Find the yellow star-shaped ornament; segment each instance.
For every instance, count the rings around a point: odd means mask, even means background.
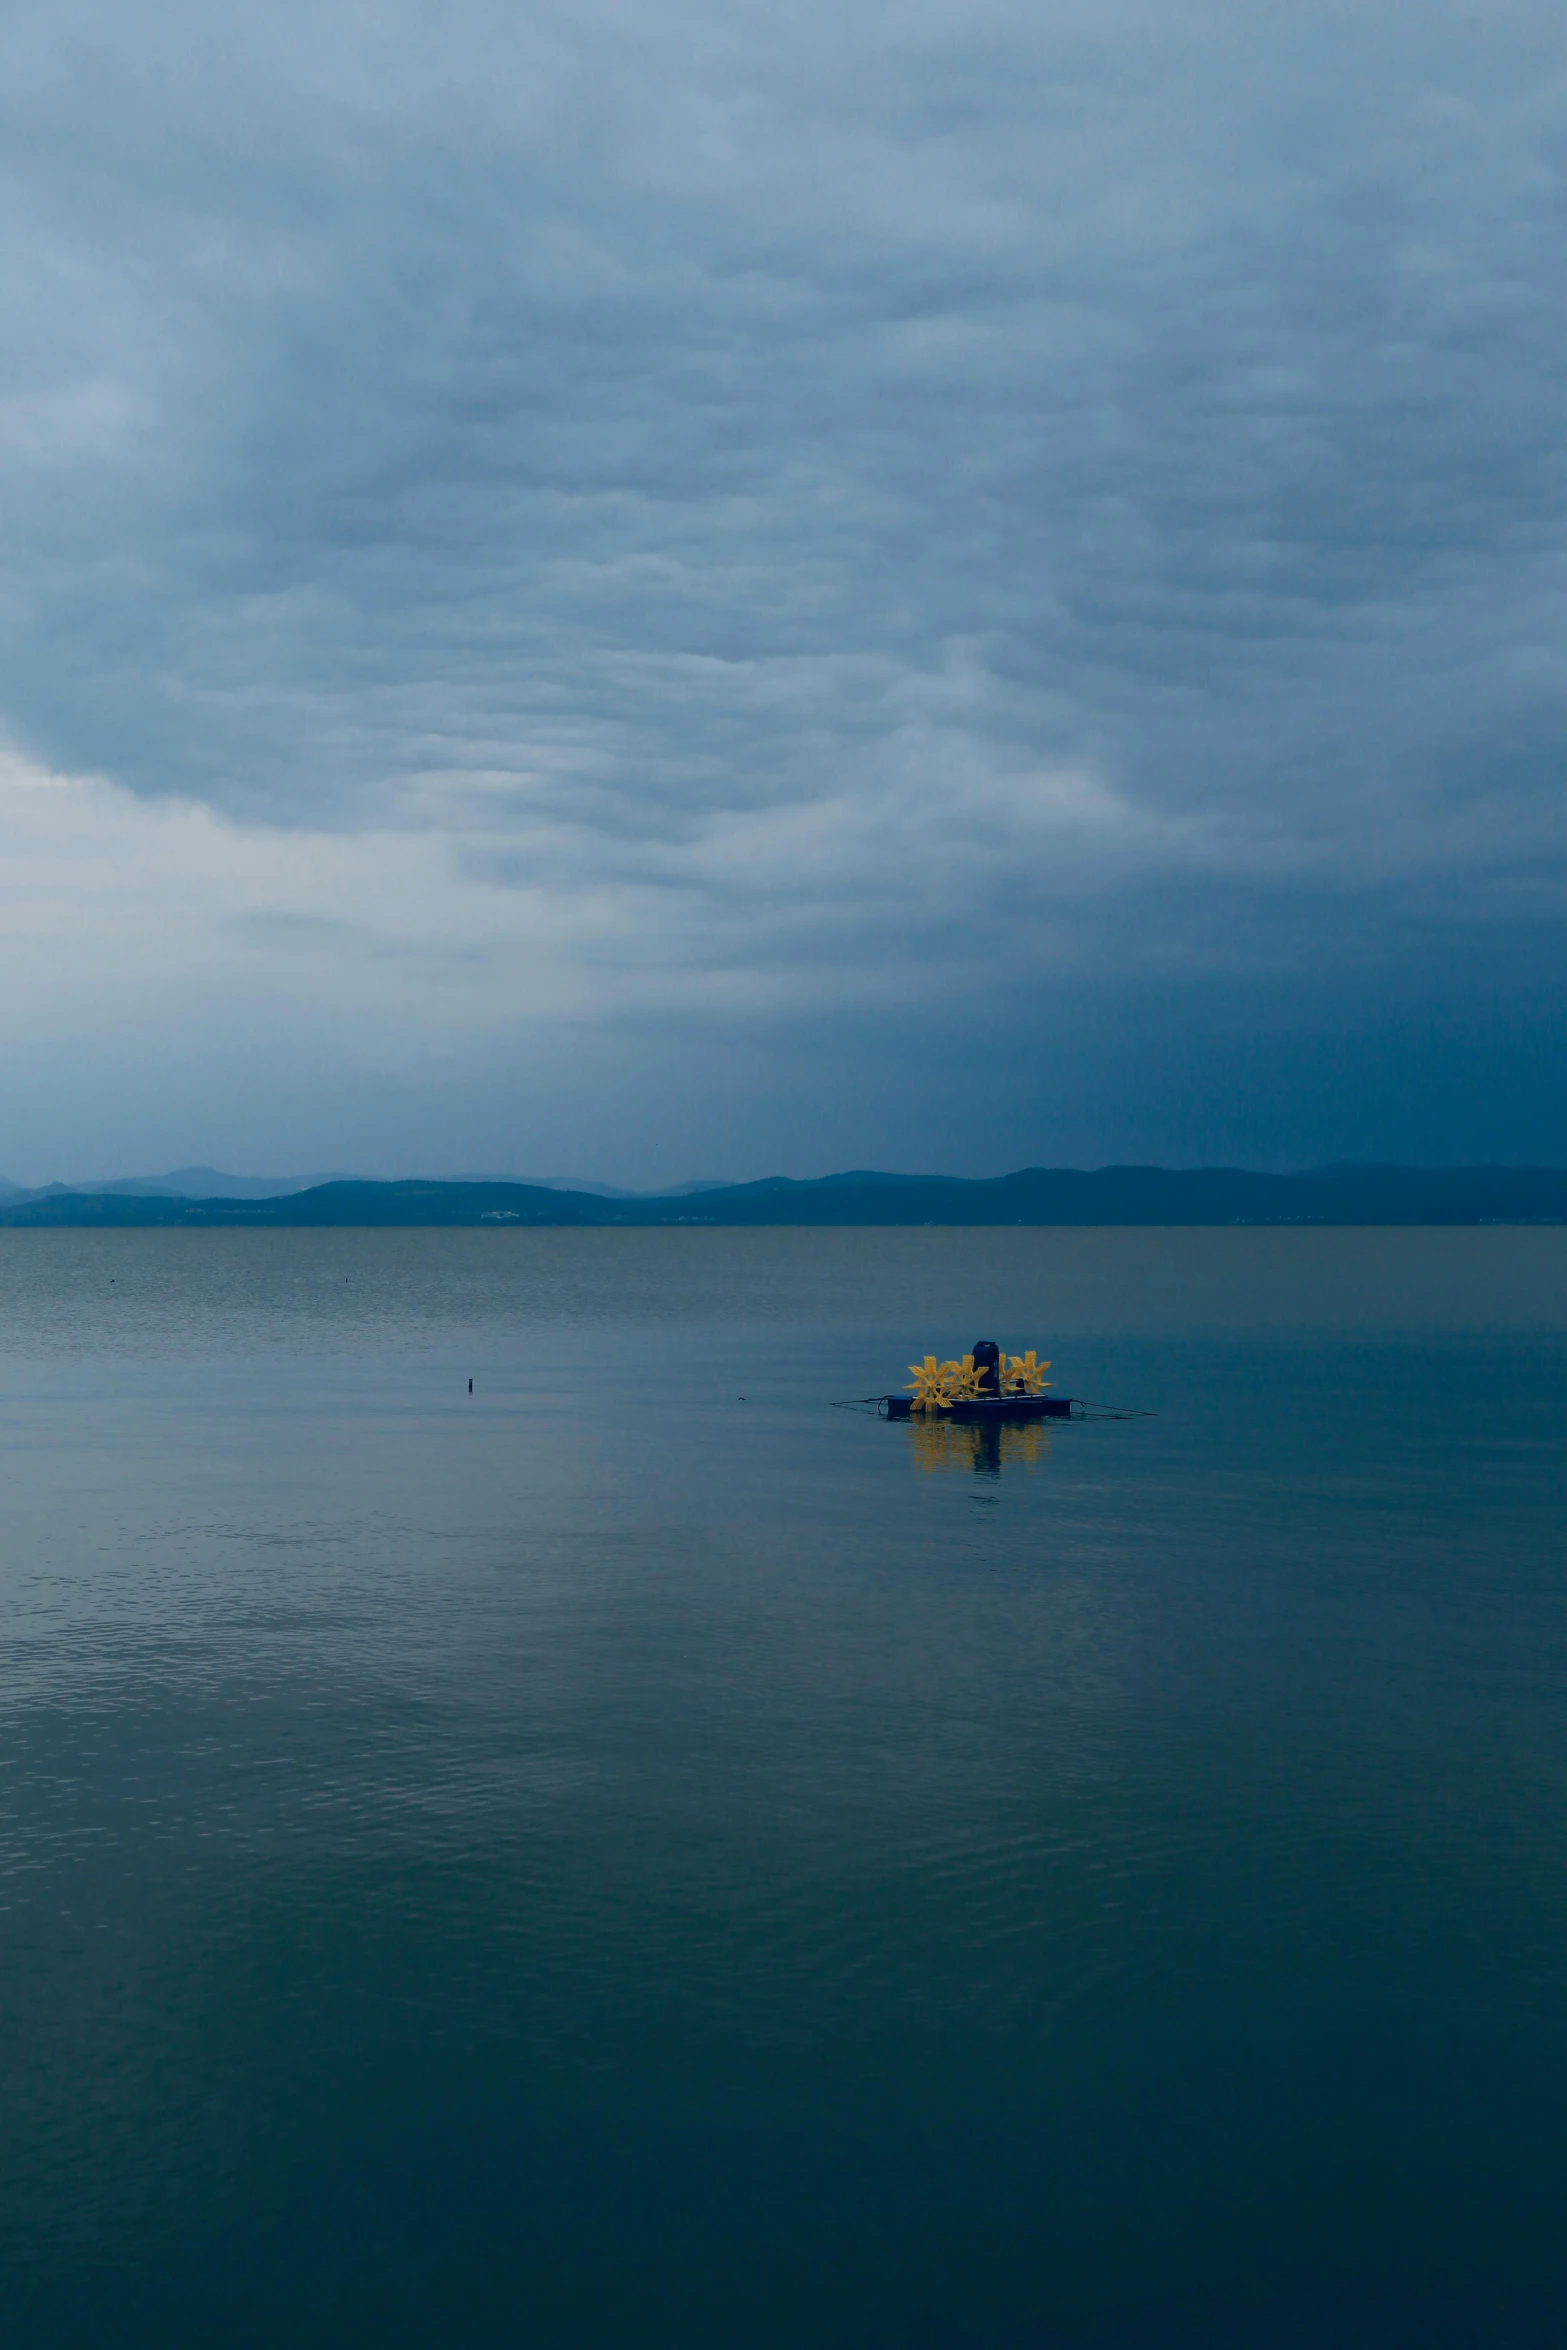
[[[935,1355],[929,1354],[919,1363],[909,1365],[914,1377],[908,1384],[912,1390],[912,1408],[917,1411],[940,1410],[949,1405],[952,1399],[949,1375],[956,1367],[951,1364],[939,1364]]]

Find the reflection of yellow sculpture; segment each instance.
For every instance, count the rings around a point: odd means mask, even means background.
[[[911,1422],[908,1433],[914,1464],[926,1473],[1012,1466],[1032,1470],[1040,1460],[1050,1458],[1051,1440],[1044,1423],[1034,1422],[988,1429],[970,1423],[954,1422],[933,1416]]]
[[[1000,1433],[1000,1452],[1002,1464],[1018,1463],[1031,1470],[1038,1460],[1049,1455],[1051,1439],[1043,1423],[1035,1421],[1003,1428]]]
[[[1022,1395],[1038,1395],[1052,1384],[1042,1376],[1050,1366],[1049,1362],[1037,1363],[1035,1350],[1031,1349],[1024,1355],[1007,1357],[1003,1385],[1005,1392]]]
[[[949,1406],[952,1399],[950,1374],[956,1370],[954,1363],[940,1364],[932,1353],[925,1357],[923,1363],[909,1365],[914,1377],[908,1384],[912,1390],[912,1409],[917,1412],[936,1411]]]
[[[952,1438],[957,1435],[971,1435],[972,1431],[934,1417],[914,1420],[910,1427],[911,1446],[916,1465],[929,1474],[959,1465],[953,1454]]]

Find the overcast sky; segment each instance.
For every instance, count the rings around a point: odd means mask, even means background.
[[[252,1170],[574,1172],[623,1183],[874,1166],[990,1172],[1028,1163],[1567,1158],[1562,927],[1567,876],[1567,38],[1559,5],[1000,0],[516,4],[51,0],[9,9],[0,95],[0,316],[0,1171],[22,1181],[206,1161]]]

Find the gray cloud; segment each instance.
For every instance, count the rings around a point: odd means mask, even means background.
[[[471,1121],[509,1050],[510,1090],[558,1105],[568,1158],[608,1145],[562,1068],[589,1070],[647,1129],[673,1086],[690,1142],[634,1173],[754,1172],[779,1154],[935,1157],[970,1118],[989,1120],[1014,1155],[1212,1152],[1243,1127],[1274,1158],[1365,1148],[1472,1154],[1567,1148],[1567,1120],[1531,1037],[1560,994],[1566,670],[1561,266],[1567,121],[1559,22],[1544,6],[1253,9],[1024,5],[822,8],[184,7],[144,18],[84,0],[17,14],[1,111],[12,387],[0,409],[0,716],[31,759],[268,830],[425,839],[451,885],[565,909],[557,955],[581,965],[580,1022],[516,976],[509,1048],[463,996],[443,1049],[464,1056],[452,1163],[493,1162],[508,1134]],[[283,1155],[355,1160],[399,1149],[393,1112],[353,1134],[293,1128]],[[1017,1001],[1071,1003],[1072,1034],[973,1025],[1000,969]],[[283,959],[329,908],[246,901],[238,922]],[[1399,1054],[1428,1073],[1400,1125],[1380,1070]],[[156,1155],[225,1157],[223,1136],[181,1133]],[[456,902],[420,967],[459,962]],[[1490,1007],[1491,1058],[1467,1044],[1475,1002]]]

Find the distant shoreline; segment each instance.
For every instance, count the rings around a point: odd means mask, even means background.
[[[1523,1167],[1415,1168],[1367,1165],[1276,1176],[1237,1169],[1170,1170],[1157,1168],[1027,1169],[991,1180],[848,1174],[799,1183],[782,1178],[676,1196],[631,1197],[507,1182],[331,1181],[279,1197],[205,1198],[143,1192],[50,1189],[0,1201],[0,1227],[11,1228],[677,1227],[1160,1226],[1557,1226],[1567,1223],[1567,1170]]]

